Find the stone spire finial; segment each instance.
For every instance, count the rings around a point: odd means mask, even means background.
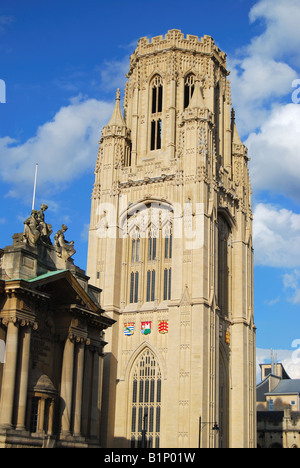
[[[206,108],[201,88],[201,84],[199,79],[196,79],[195,82],[195,87],[194,92],[188,107],[190,108],[188,109],[194,109],[198,108],[202,109]]]
[[[234,108],[232,108],[231,113],[231,121],[232,139],[232,143],[236,144],[237,145],[241,145],[243,144],[240,138],[235,121],[235,112]]]
[[[111,126],[125,127],[125,122],[122,115],[120,104],[120,89],[117,89],[116,96],[116,102],[114,110],[110,121],[108,125]]]

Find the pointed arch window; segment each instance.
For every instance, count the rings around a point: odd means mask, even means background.
[[[157,75],[153,78],[152,83],[152,114],[162,113],[162,110],[163,94],[163,90],[162,79],[160,75]]]
[[[157,250],[157,235],[155,231],[156,230],[151,229],[148,240],[148,261],[156,260]]]
[[[163,90],[162,79],[160,75],[156,75],[153,79],[151,85],[151,91],[152,95],[151,100],[151,115],[152,113],[151,122],[151,142],[150,147],[151,151],[161,149],[161,145],[162,123],[161,117],[163,100]]]
[[[172,233],[171,229],[168,228],[165,232],[165,251],[164,253],[165,259],[171,259],[172,257],[172,244],[173,242]]]
[[[185,79],[184,92],[184,108],[186,109],[188,107],[194,92],[195,86],[195,75],[193,74],[188,74]]]
[[[138,359],[133,371],[132,380],[131,428],[131,444],[132,448],[138,448],[142,447],[142,431],[146,430],[147,444],[147,448],[159,448],[160,440],[161,416],[161,404],[162,382],[160,367],[154,355],[150,349],[147,349]]]
[[[138,229],[137,227],[134,233],[133,232],[133,237],[131,241],[131,261],[132,263],[139,262],[140,260],[140,234]]]
[[[148,270],[147,273],[147,287],[146,300],[147,302],[154,301],[155,299],[155,278],[156,274],[155,270]]]
[[[170,300],[171,298],[171,272],[172,274],[171,268],[165,268],[164,271],[164,282],[163,299],[166,300]]]
[[[131,273],[130,282],[130,303],[137,303],[138,301],[138,297],[139,279],[139,272],[133,272]]]

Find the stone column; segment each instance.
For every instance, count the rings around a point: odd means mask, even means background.
[[[72,404],[73,382],[74,353],[74,343],[69,337],[66,339],[63,357],[62,373],[61,384],[61,429],[62,435],[69,435],[71,431],[71,424]]]
[[[44,425],[45,407],[45,400],[44,398],[40,398],[39,401],[38,414],[37,429],[37,433],[42,434],[44,431]]]
[[[30,352],[31,330],[31,326],[22,329],[22,354],[20,374],[19,394],[17,408],[17,430],[25,430],[25,422],[26,412],[27,398],[28,382],[29,366]]]
[[[81,425],[82,405],[83,383],[84,359],[84,343],[78,343],[77,370],[76,386],[75,403],[74,426],[74,436],[81,436]]]
[[[11,428],[12,424],[13,408],[15,391],[16,371],[17,360],[18,342],[19,324],[9,320],[7,327],[6,350],[4,370],[1,393],[0,416],[0,426],[7,428]]]
[[[88,436],[90,432],[90,409],[91,405],[90,404],[92,389],[92,353],[89,345],[86,347],[85,358],[84,380],[83,387],[83,392],[82,415],[82,435]]]
[[[53,399],[52,398],[49,409],[48,427],[48,434],[51,435],[52,435],[53,431],[53,426],[54,412],[55,400]]]
[[[91,412],[91,416],[90,435],[92,437],[98,437],[99,411],[99,353],[97,349],[93,354],[93,368],[92,391]]]

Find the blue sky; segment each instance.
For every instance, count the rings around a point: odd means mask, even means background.
[[[69,226],[68,239],[75,241],[77,253],[75,259],[79,266],[86,270],[87,238],[94,168],[102,126],[108,122],[113,109],[116,88],[120,87],[123,94],[130,56],[140,37],[161,35],[172,29],[180,29],[184,34],[211,35],[219,47],[227,53],[233,101],[239,132],[244,143],[248,146],[253,193],[255,268],[255,319],[257,327],[258,361],[269,358],[270,348],[274,348],[292,376],[300,378],[300,365],[295,356],[295,343],[300,337],[300,79],[300,4],[298,0],[222,0],[158,1],[144,2],[140,1],[64,0],[0,0],[0,78],[6,82],[6,103],[0,103],[0,246],[11,244],[12,233],[23,231],[23,222],[31,210],[35,163],[39,163],[37,205],[45,201],[49,206],[47,220],[56,230],[63,222]]]

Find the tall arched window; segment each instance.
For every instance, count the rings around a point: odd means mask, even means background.
[[[156,274],[155,270],[148,270],[147,273],[147,283],[146,300],[147,302],[156,300],[155,299],[155,274]]]
[[[156,75],[152,81],[152,114],[162,113],[162,106],[163,92],[162,79],[160,75]]]
[[[140,260],[140,233],[138,229],[137,228],[133,234],[131,242],[131,261],[132,263],[139,262]]]
[[[131,424],[131,448],[141,448],[144,444],[148,448],[159,448],[160,442],[161,410],[161,373],[159,365],[154,355],[150,349],[146,349],[138,359],[133,371],[132,378]]]
[[[195,75],[193,74],[188,74],[185,79],[184,96],[184,108],[187,108],[189,104],[194,92],[195,82]]]
[[[161,140],[162,122],[161,118],[163,98],[163,92],[162,79],[160,75],[156,75],[153,79],[151,85],[151,90],[152,94],[151,101],[151,150],[161,149]]]
[[[139,272],[131,272],[130,283],[130,303],[137,303],[138,301],[138,297],[139,279]]]

